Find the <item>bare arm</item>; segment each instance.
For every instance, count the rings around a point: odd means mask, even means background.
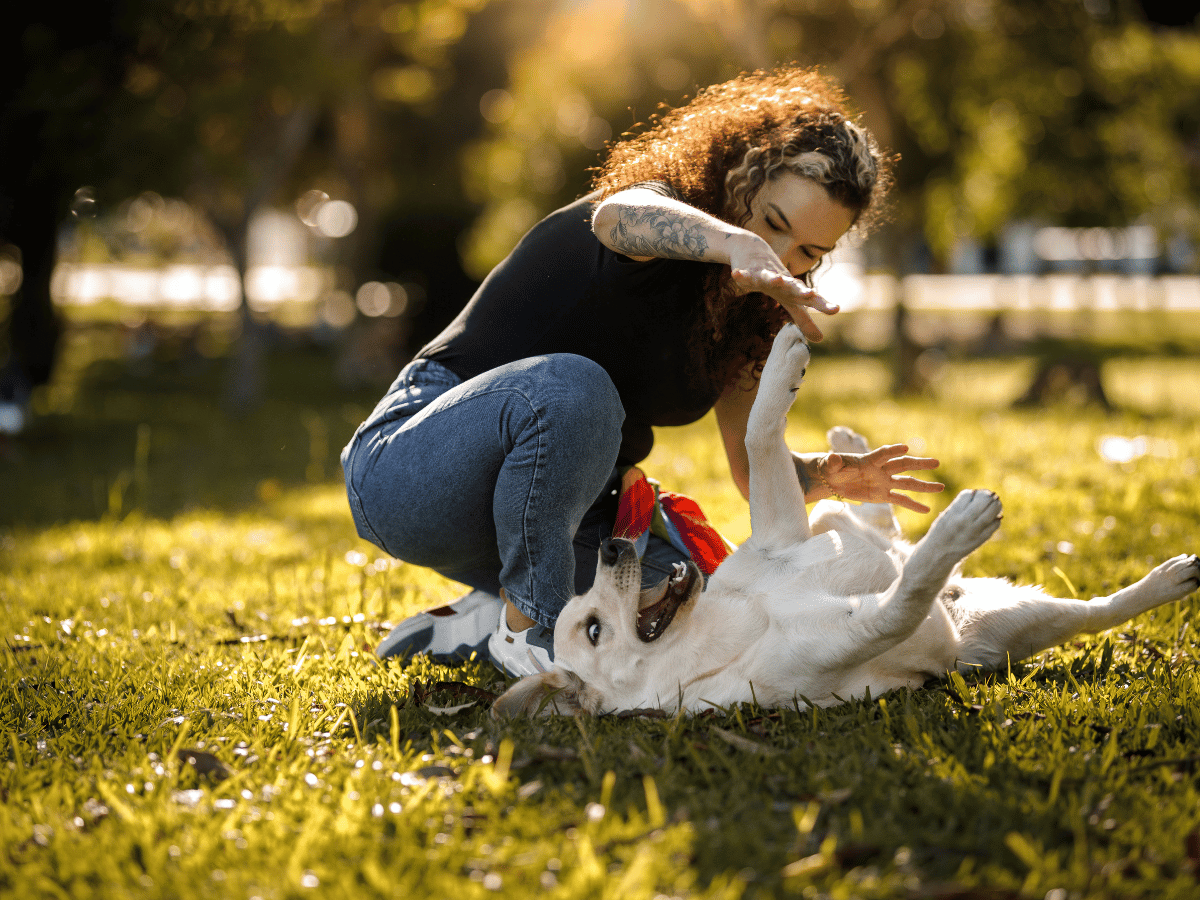
[[[730,243],[762,241],[750,232],[729,224],[687,204],[646,188],[632,188],[613,195],[598,205],[593,216],[593,231],[599,240],[613,250],[640,261],[658,258],[679,259],[730,264]]]
[[[640,261],[655,259],[679,259],[728,265],[738,286],[744,293],[761,292],[770,296],[786,309],[808,340],[821,340],[821,332],[807,312],[810,308],[830,315],[839,309],[791,275],[767,242],[752,232],[725,222],[694,207],[646,188],[631,188],[615,194],[601,202],[594,211],[592,226],[594,234],[607,248]]]
[[[718,399],[714,407],[718,425],[734,483],[744,498],[749,499],[749,461],[745,442],[747,423],[751,406],[757,393],[758,384],[756,380],[748,390],[744,383],[729,386]]]
[[[746,445],[746,429],[751,408],[758,391],[758,382],[745,375],[739,383],[728,387],[718,399],[715,408],[718,426],[730,467],[732,479],[744,498],[749,498],[749,460]],[[798,477],[807,502],[813,502],[831,496],[829,489],[818,478],[818,468],[828,454],[814,454],[802,455],[793,453]]]
[[[905,473],[936,468],[937,459],[907,456],[907,445],[887,445],[864,454],[844,453],[792,453],[800,483],[808,503],[833,496],[833,491],[844,498],[861,502],[889,503],[922,513],[929,513],[929,507],[901,492],[935,493],[945,489],[941,483],[924,481]],[[715,405],[716,416],[734,483],[745,498],[749,497],[749,462],[745,444],[747,420],[758,388],[757,380],[747,390],[747,381],[726,388]]]

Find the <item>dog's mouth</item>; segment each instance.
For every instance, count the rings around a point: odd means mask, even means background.
[[[693,588],[700,575],[697,566],[677,563],[673,574],[656,587],[642,593],[637,614],[636,629],[639,638],[646,643],[651,643],[663,635],[683,604],[691,597]]]

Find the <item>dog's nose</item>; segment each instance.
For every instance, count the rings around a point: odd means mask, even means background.
[[[636,550],[634,542],[624,537],[614,537],[601,541],[600,554],[602,563],[609,566],[617,565],[620,558],[628,554],[636,557]]]
[[[600,554],[602,562],[607,565],[613,565],[619,560],[619,549],[613,540],[606,539],[602,541],[600,548]]]

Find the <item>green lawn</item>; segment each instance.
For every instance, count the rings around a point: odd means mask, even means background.
[[[458,586],[393,561],[353,535],[336,454],[377,396],[338,390],[324,352],[300,348],[274,354],[264,407],[241,421],[218,412],[223,364],[196,356],[125,364],[110,332],[75,332],[58,382],[40,401],[36,428],[0,446],[0,600],[4,640],[0,714],[0,897],[529,897],[852,897],[971,898],[1194,897],[1200,894],[1200,684],[1194,596],[1090,642],[1075,643],[1003,672],[818,711],[741,708],[692,719],[556,718],[496,725],[475,688],[503,687],[489,665],[377,664],[371,648],[403,615],[457,596]],[[1109,361],[1105,385],[1121,411],[1009,409],[1032,369],[1030,360],[948,363],[927,399],[887,400],[887,372],[875,359],[828,357],[818,349],[792,418],[793,447],[821,448],[826,427],[840,423],[941,458],[947,499],[964,486],[991,486],[1007,503],[1003,531],[970,559],[969,571],[1043,582],[1064,596],[1106,594],[1174,554],[1196,550],[1200,507],[1200,362],[1173,356]],[[668,487],[695,495],[731,540],[745,538],[749,518],[727,479],[711,420],[662,434],[646,469]],[[1122,465],[1096,452],[1103,436],[1146,437],[1144,456]],[[931,520],[905,512],[901,521],[915,538]]]

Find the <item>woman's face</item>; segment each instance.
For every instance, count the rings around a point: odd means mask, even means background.
[[[751,217],[745,227],[765,240],[794,277],[800,277],[811,270],[835,245],[854,223],[856,213],[832,199],[819,183],[782,168],[765,182],[751,202]]]

